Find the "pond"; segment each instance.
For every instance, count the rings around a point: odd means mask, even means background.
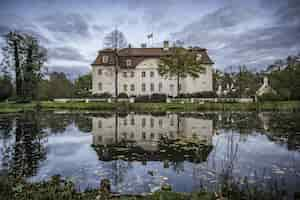
[[[0,114],[0,175],[24,176],[29,182],[37,182],[50,179],[53,175],[59,175],[74,182],[79,191],[89,188],[98,188],[101,180],[105,178],[110,180],[113,192],[131,194],[151,192],[160,188],[162,184],[169,183],[174,191],[185,192],[197,191],[201,188],[206,188],[213,191],[218,189],[218,183],[227,178],[234,180],[243,185],[246,177],[247,184],[254,185],[260,185],[267,188],[275,185],[291,194],[299,192],[300,178],[300,113],[294,113],[212,112],[197,113],[115,113],[109,112],[93,113],[44,112],[40,113],[8,114]]]

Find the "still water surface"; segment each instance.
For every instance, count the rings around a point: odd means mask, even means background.
[[[113,191],[123,193],[140,193],[153,191],[159,188],[164,183],[171,184],[174,191],[191,192],[203,187],[214,190],[221,179],[226,176],[242,183],[243,178],[247,177],[249,184],[261,184],[265,186],[275,183],[284,188],[290,193],[299,192],[300,178],[300,113],[248,113],[170,113],[148,114],[124,113],[32,113],[13,115],[0,115],[0,174],[7,175],[24,176],[29,181],[35,182],[47,180],[52,176],[58,174],[65,178],[72,180],[80,190],[98,187],[101,180],[105,178],[110,179]],[[171,151],[165,152],[160,145],[162,138],[175,139],[182,138],[192,141],[201,141],[206,148],[197,149],[192,155],[198,157],[194,159],[185,153],[181,155],[176,151],[173,156]],[[127,154],[118,155],[122,149],[116,153],[109,149],[120,143],[125,144],[130,143],[138,152],[130,152],[130,159]],[[144,157],[136,156],[141,152]],[[97,151],[94,147],[99,147]]]

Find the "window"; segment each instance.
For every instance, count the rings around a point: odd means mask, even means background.
[[[100,90],[101,92],[102,88],[102,83],[100,83],[102,82],[98,83],[98,90]]]
[[[154,72],[152,70],[150,73],[150,77],[154,77]]]
[[[170,84],[170,91],[173,92],[174,90],[174,85],[172,84]]]
[[[173,116],[170,121],[170,126],[174,126],[174,121]]]
[[[124,126],[127,126],[127,119],[125,118],[123,122]]]
[[[131,59],[127,59],[126,62],[126,66],[129,67],[132,65],[132,60]]]
[[[126,93],[127,89],[127,84],[124,84],[123,87],[123,89]]]
[[[159,92],[163,91],[162,90],[162,86],[163,87],[162,83],[159,83]]]
[[[151,83],[150,88],[150,89],[153,93],[154,89],[154,85],[155,84]]]
[[[146,77],[146,72],[142,71],[144,72],[141,73],[142,77]]]
[[[135,89],[135,85],[133,84],[131,84],[130,89],[132,91],[136,90]]]
[[[150,120],[150,125],[152,129],[154,126],[154,119],[152,117]]]
[[[132,116],[131,121],[131,125],[135,125],[135,120]]]
[[[131,77],[134,77],[135,74],[134,71],[131,71]]]
[[[98,69],[98,75],[102,75],[102,69]]]
[[[196,60],[199,61],[201,61],[202,57],[202,55],[201,54],[197,54]]]
[[[151,139],[154,139],[155,135],[154,133],[151,133],[150,136]]]
[[[108,63],[108,59],[110,58],[106,55],[104,56],[102,56],[102,62],[104,63]]]
[[[159,127],[162,128],[163,124],[163,120],[161,119],[159,119]]]
[[[172,138],[174,138],[174,135],[172,131],[169,132],[169,137]]]
[[[98,122],[98,128],[102,128],[102,121],[100,119]]]
[[[145,127],[146,125],[146,119],[144,118],[142,118],[142,127]]]
[[[102,136],[98,136],[98,141],[101,142],[102,142]]]
[[[142,85],[142,91],[145,92],[146,90],[146,84],[144,82]]]
[[[135,136],[133,132],[132,132],[130,136],[131,139],[134,139],[134,135]]]
[[[123,77],[126,78],[127,76],[127,72],[123,72]]]
[[[146,138],[146,133],[144,132],[142,132],[142,139],[145,140]]]

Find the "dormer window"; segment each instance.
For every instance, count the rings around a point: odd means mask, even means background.
[[[127,59],[126,62],[126,66],[129,67],[132,65],[132,60],[131,59]]]
[[[201,61],[202,57],[202,55],[201,54],[197,54],[196,60],[199,61]]]
[[[108,63],[108,59],[110,58],[106,55],[104,56],[102,56],[102,62],[104,63]]]

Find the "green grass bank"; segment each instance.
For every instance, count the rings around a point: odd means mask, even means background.
[[[300,111],[300,101],[278,101],[270,102],[248,103],[205,103],[201,104],[195,103],[183,103],[185,104],[177,103],[136,103],[120,102],[116,103],[96,102],[91,102],[87,103],[83,102],[73,102],[61,103],[49,101],[44,101],[39,104],[36,102],[21,104],[9,102],[11,103],[0,103],[0,113],[13,113],[38,109],[45,110],[43,111],[52,110],[71,110],[112,111],[125,111],[148,112],[164,112],[169,111],[180,112],[203,111]]]

